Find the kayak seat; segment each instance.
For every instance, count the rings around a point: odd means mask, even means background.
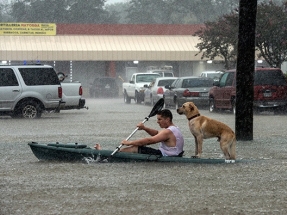
[[[183,157],[184,151],[180,152],[182,153],[179,153],[177,157]]]

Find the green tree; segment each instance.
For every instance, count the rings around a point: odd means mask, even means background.
[[[256,48],[259,52],[258,58],[262,56],[271,66],[280,67],[283,61],[287,61],[287,24],[286,3],[280,6],[277,5],[271,2],[259,4],[257,10],[256,33]],[[205,28],[203,28],[194,34],[200,37],[201,41],[197,46],[199,49],[199,53],[203,53],[202,58],[206,57],[212,59],[216,57],[220,57],[224,60],[226,69],[228,69],[236,62],[237,56],[237,46],[238,24],[238,13],[232,12],[231,14],[223,16],[216,21],[205,23]]]
[[[107,11],[104,10],[104,7],[106,0],[77,0],[72,4],[70,5],[68,10],[69,18],[69,22],[74,23],[107,23],[111,22],[110,17]]]
[[[11,14],[16,22],[41,22],[64,23],[115,23],[118,17],[109,14],[104,8],[106,0],[19,0],[12,5]]]
[[[3,11],[4,5],[2,4],[0,4],[0,20],[3,20]]]
[[[258,57],[262,57],[272,66],[280,67],[283,62],[287,60],[287,2],[281,6],[277,5],[271,1],[268,3],[262,3],[258,8],[257,18],[256,39],[256,47],[260,52]]]
[[[12,5],[10,15],[14,18],[12,19],[16,22],[27,22],[29,21],[28,18],[29,11],[27,10],[25,1],[18,1],[13,4]]]
[[[129,5],[127,19],[129,23],[137,23],[144,24],[148,23],[169,24],[186,24],[203,23],[208,21],[212,21],[226,13],[230,12],[234,8],[238,7],[238,0],[227,0],[223,1],[215,0],[158,0],[132,0],[128,3]]]
[[[11,10],[11,14],[14,20],[18,22],[45,22],[68,23],[121,23],[144,24],[189,24],[202,23],[215,20],[217,18],[229,12],[234,8],[238,6],[238,0],[227,0],[223,1],[219,0],[138,0],[132,0],[122,3],[118,3],[113,6],[109,5],[105,5],[106,0],[17,0],[12,3]]]
[[[50,0],[46,1],[42,0],[20,0],[12,4],[10,13],[13,18],[14,18],[15,22],[50,22],[61,23],[65,21],[67,17],[66,17],[68,5],[67,0]]]
[[[28,17],[29,21],[34,22],[44,22],[61,23],[65,21],[67,17],[67,14],[66,9],[68,5],[66,0],[50,0],[46,1],[41,0],[43,1],[38,1],[32,2],[28,8],[29,12],[29,16]]]
[[[129,8],[127,10],[128,14],[127,17],[128,23],[139,24],[152,24],[161,23],[162,21],[162,11],[164,10],[165,6],[165,2],[162,0],[156,0],[158,1],[150,0],[132,0],[127,4],[129,4]],[[160,10],[158,9],[161,8]]]
[[[197,36],[199,36],[202,42],[198,43],[196,47],[200,50],[196,55],[202,53],[201,59],[206,58],[213,60],[217,57],[221,57],[224,61],[225,69],[229,69],[235,65],[237,53],[238,18],[238,14],[234,13],[229,14],[231,15],[225,15],[217,21],[213,22],[207,22],[203,28],[194,34]]]
[[[10,13],[10,11],[11,5],[9,4],[0,3],[0,18],[1,22],[13,22],[13,19],[9,13]]]
[[[197,18],[197,23],[201,23],[210,22],[216,20],[222,16],[229,13],[235,9],[233,8],[238,8],[239,0],[226,0],[222,1],[218,0],[198,0],[194,1],[190,1],[194,3],[190,8],[194,13]]]
[[[123,24],[127,23],[126,16],[127,18],[127,14],[128,4],[126,3],[115,3],[113,4],[109,4],[105,6],[105,10],[109,13],[111,17],[113,17],[114,20],[117,20],[117,23]]]

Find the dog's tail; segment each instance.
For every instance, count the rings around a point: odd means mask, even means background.
[[[235,160],[236,158],[236,137],[234,134],[234,137],[229,146],[230,158],[231,160]]]

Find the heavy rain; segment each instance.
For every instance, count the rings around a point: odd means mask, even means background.
[[[240,5],[248,0],[208,1],[181,1],[168,0],[154,1],[146,0],[84,1],[73,1],[73,5],[66,1],[18,1],[8,0],[0,3],[1,13],[0,37],[6,42],[15,40],[21,41],[21,35],[6,35],[3,29],[13,23],[56,23],[58,30],[64,29],[65,24],[105,24],[165,25],[172,26],[205,24],[210,29],[203,34],[203,28],[192,33],[201,39],[191,56],[200,55],[196,61],[166,59],[153,55],[154,60],[132,59],[132,54],[116,62],[104,54],[92,54],[94,58],[106,57],[106,59],[92,60],[87,53],[95,52],[87,46],[80,54],[71,53],[51,55],[59,57],[51,60],[49,51],[39,51],[37,56],[32,55],[35,51],[27,35],[25,40],[27,44],[17,55],[12,47],[1,42],[0,61],[0,111],[0,163],[0,215],[57,214],[235,214],[285,214],[287,210],[286,201],[287,163],[286,156],[287,150],[286,146],[287,131],[285,127],[287,118],[286,105],[258,108],[251,109],[252,138],[236,140],[236,163],[171,163],[149,162],[122,162],[118,163],[89,161],[75,162],[44,161],[37,159],[28,145],[32,141],[40,143],[78,143],[93,148],[96,143],[100,143],[103,149],[114,151],[134,130],[137,124],[145,119],[153,108],[153,102],[147,103],[139,97],[131,98],[124,96],[123,86],[134,72],[141,72],[150,66],[170,66],[176,76],[199,75],[202,71],[238,69],[237,54],[237,34]],[[7,68],[14,64],[24,64],[29,66],[29,62],[48,64],[61,74],[64,99],[68,99],[69,93],[65,85],[76,84],[78,90],[80,84],[86,104],[79,109],[75,107],[43,111],[40,115],[32,114],[41,110],[33,103],[29,103],[29,110],[20,105],[14,115],[4,115],[2,110],[6,106],[4,93],[8,92],[1,66]],[[286,10],[287,2],[283,0],[272,1],[258,1],[255,41],[255,61],[246,60],[256,67],[275,67],[282,70],[285,77],[287,69],[286,38]],[[234,107],[222,108],[212,111],[208,104],[204,107],[199,107],[200,114],[224,123],[234,131],[238,129],[236,120],[249,121]],[[178,114],[176,110],[178,103],[165,108],[171,109],[174,124],[179,127],[184,137],[184,157],[189,158],[195,154],[195,140],[189,129],[186,117]],[[225,160],[217,138],[204,139],[202,159]],[[115,81],[119,91],[113,91],[111,95],[92,87],[96,79],[103,83],[103,78]],[[144,125],[159,130],[156,117],[152,116]],[[147,137],[147,133],[139,130],[132,135],[131,140]],[[216,38],[221,38],[220,49],[214,38],[215,29],[221,29]],[[122,55],[113,50],[111,56],[120,59]],[[284,95],[287,95],[285,81],[280,88]],[[264,92],[267,97],[275,93],[274,87],[270,92]],[[39,35],[37,40],[44,44]],[[251,75],[247,82],[255,78]],[[22,57],[23,53],[27,54],[27,58]],[[237,106],[243,108],[245,103]],[[85,59],[75,59],[74,56]],[[159,144],[153,146],[158,149]],[[79,42],[75,47],[79,48]],[[212,47],[208,46],[211,41]]]
[[[65,143],[77,142],[86,144],[91,147],[100,142],[103,148],[113,150],[134,130],[137,123],[142,121],[150,112],[151,106],[133,104],[127,105],[123,103],[123,98],[118,99],[86,99],[90,110],[69,110],[56,114],[44,114],[42,118],[37,120],[13,119],[9,117],[1,117],[1,141],[0,145],[1,163],[1,214],[142,214],[284,214],[286,210],[286,192],[285,188],[287,174],[286,151],[285,147],[287,134],[285,126],[287,115],[276,115],[268,112],[260,114],[254,116],[254,141],[237,141],[237,155],[238,163],[232,164],[216,164],[142,163],[78,163],[38,161],[28,146],[27,142],[36,141],[42,143],[59,141]],[[185,157],[191,157],[194,153],[194,140],[188,129],[186,118],[177,114],[175,110],[171,109],[174,116],[174,123],[179,126],[185,138]],[[204,140],[203,149],[203,158],[219,159],[223,156],[216,138]],[[201,110],[201,114],[216,119],[229,125],[234,129],[234,115],[229,112],[215,113],[211,114],[206,110]],[[156,118],[152,117],[146,124],[150,128],[158,129]],[[145,131],[137,131],[131,139],[146,137]]]

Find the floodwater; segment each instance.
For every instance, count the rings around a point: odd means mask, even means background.
[[[91,147],[96,143],[101,143],[103,148],[113,150],[134,130],[137,123],[143,121],[151,110],[151,106],[132,104],[124,104],[123,99],[87,99],[88,110],[73,110],[63,111],[58,114],[48,114],[37,120],[15,119],[8,117],[0,117],[0,177],[0,215],[22,215],[91,214],[132,214],[237,214],[287,214],[287,193],[286,189],[287,177],[287,131],[286,127],[287,115],[275,115],[271,113],[265,113],[254,116],[254,141],[237,141],[237,159],[250,162],[238,162],[234,164],[203,164],[149,163],[67,163],[38,161],[26,143],[31,141],[42,142],[84,143]],[[174,123],[180,127],[185,138],[185,156],[190,157],[194,152],[194,141],[188,129],[186,119],[172,110],[174,114]],[[203,158],[222,158],[222,154],[216,139],[204,140],[203,151]],[[234,130],[234,115],[227,113],[210,113],[206,110],[201,110],[202,114],[221,121],[227,124]],[[153,128],[158,128],[155,116],[145,124]],[[137,138],[147,136],[143,131],[138,131],[132,138]]]

